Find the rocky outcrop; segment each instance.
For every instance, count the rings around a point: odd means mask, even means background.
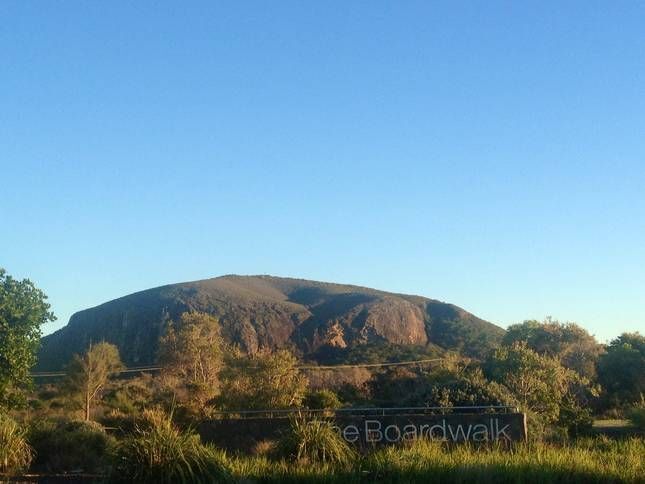
[[[77,352],[81,352],[92,342],[105,340],[117,345],[127,365],[154,364],[158,340],[168,321],[177,318],[182,312],[191,310],[207,312],[219,317],[225,339],[251,352],[264,348],[290,347],[305,357],[326,346],[341,348],[374,343],[421,346],[430,344],[467,353],[480,353],[498,342],[504,332],[501,328],[480,319],[458,307],[422,297],[395,294],[362,287],[269,276],[230,276],[164,286],[132,294],[74,314],[67,326],[43,339],[38,369],[59,369]]]

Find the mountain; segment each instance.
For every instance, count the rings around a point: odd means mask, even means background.
[[[504,333],[502,328],[478,318],[457,306],[418,296],[397,294],[356,286],[268,276],[246,276],[229,275],[211,279],[168,285],[142,291],[75,313],[65,327],[43,338],[38,363],[38,370],[53,370],[62,368],[74,354],[84,351],[90,342],[106,341],[116,343],[127,366],[147,365],[155,362],[158,339],[167,323],[185,311],[203,311],[219,317],[225,339],[250,352],[263,348],[289,347],[305,358],[315,360],[327,350],[344,350],[371,345],[414,346],[458,351],[471,356],[480,356],[498,343]]]

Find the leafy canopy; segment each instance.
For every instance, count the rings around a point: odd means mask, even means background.
[[[598,366],[599,379],[601,384],[608,394],[610,399],[616,402],[633,403],[642,403],[645,395],[645,336],[638,333],[624,333],[617,338],[611,341],[605,354],[601,356]]]
[[[31,383],[29,375],[30,368],[35,364],[41,333],[40,326],[46,322],[55,320],[55,316],[50,311],[50,305],[46,302],[47,296],[28,279],[19,281],[8,275],[4,269],[0,268],[0,408],[12,408],[24,402],[24,391]]]
[[[490,379],[503,385],[508,388],[517,400],[522,410],[539,415],[548,423],[557,421],[560,416],[560,409],[565,403],[576,404],[584,404],[586,395],[595,395],[595,389],[589,385],[589,381],[581,376],[576,372],[561,365],[557,359],[537,353],[524,342],[515,342],[508,346],[502,346],[493,353],[486,362],[486,374]]]
[[[222,354],[224,345],[218,320],[209,314],[197,312],[186,312],[181,315],[178,323],[170,323],[164,336],[160,339],[159,352],[159,361],[164,367],[166,371],[172,372],[183,379],[196,383],[209,384],[215,382],[223,360]]]
[[[223,408],[232,410],[249,409],[275,409],[300,406],[304,398],[308,383],[307,378],[296,369],[297,359],[288,350],[279,350],[275,352],[262,351],[250,356],[244,354],[238,351],[232,351],[226,358],[226,364],[220,373],[221,385],[221,393],[219,397],[219,402]]]
[[[369,383],[372,399],[378,406],[422,406],[437,407],[499,405],[515,405],[515,399],[504,386],[486,379],[478,365],[474,362],[448,356],[443,361],[426,369],[414,369],[402,367],[390,368],[376,374]]]
[[[221,331],[218,319],[206,313],[194,312],[184,312],[180,317],[178,322],[169,324],[159,343],[159,361],[164,368],[164,383],[178,400],[194,413],[203,413],[208,402],[215,396],[218,386],[218,375],[223,363],[223,353],[226,348],[221,335]]]
[[[516,342],[525,342],[529,348],[541,355],[557,359],[564,366],[574,370],[583,376],[592,379],[596,377],[596,363],[603,350],[601,346],[592,335],[575,323],[562,323],[547,317],[543,322],[528,320],[520,324],[511,325],[504,337],[502,342],[505,346],[509,346]]]

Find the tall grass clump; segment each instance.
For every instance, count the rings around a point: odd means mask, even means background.
[[[296,460],[316,463],[347,464],[355,457],[355,453],[334,428],[329,421],[317,419],[310,420],[299,416],[291,419],[291,426],[289,432],[279,441],[277,450],[279,455],[295,458]]]
[[[353,483],[366,484],[374,482],[395,484],[425,483],[429,482],[494,484],[503,483],[549,483],[553,482],[590,484],[621,483],[643,483],[645,474],[645,439],[633,438],[615,440],[604,437],[575,439],[563,445],[539,442],[526,442],[509,446],[492,443],[473,445],[465,444],[453,445],[442,442],[423,440],[373,449],[367,454],[359,455],[348,465],[313,462],[304,465],[299,461],[281,459],[277,460],[239,455],[228,457],[228,464],[233,476],[241,482],[283,483]]]
[[[102,426],[94,421],[64,420],[42,420],[33,422],[29,430],[28,438],[35,451],[36,455],[33,465],[34,469],[43,472],[65,473],[74,472],[97,473],[104,473],[110,466],[110,458],[115,446],[115,439],[106,433]]]
[[[450,447],[438,442],[419,441],[408,448],[392,447],[378,451],[368,457],[363,469],[368,469],[374,479],[392,482],[423,482],[431,479],[439,482],[475,482],[492,484],[502,482],[571,482],[578,483],[641,482],[645,471],[642,458],[645,453],[645,444],[642,439],[629,439],[621,441],[614,441],[607,439],[581,439],[566,445],[557,445],[541,443],[523,443],[508,449],[494,445],[478,448],[466,444]]]
[[[202,444],[198,435],[191,431],[182,432],[173,425],[172,416],[158,410],[144,411],[142,420],[136,424],[133,433],[122,442],[118,449],[113,479],[129,482],[154,483],[201,483],[226,482],[227,474],[222,464],[222,458],[215,450]]]
[[[25,438],[24,432],[21,430],[16,422],[8,417],[0,414],[0,474],[15,474],[25,470],[29,467],[32,459],[32,450]]]

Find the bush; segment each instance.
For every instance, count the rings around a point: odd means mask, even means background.
[[[576,405],[567,405],[560,408],[559,422],[558,420],[559,425],[566,429],[569,436],[572,437],[577,437],[588,434],[591,432],[593,425],[593,418],[590,409],[586,408],[582,408]]]
[[[6,416],[0,415],[0,474],[15,474],[27,469],[32,459],[32,450],[25,439],[23,433],[15,421]]]
[[[342,407],[342,404],[336,393],[330,390],[324,389],[321,390],[310,392],[306,395],[304,403],[307,408],[314,409],[336,409]]]
[[[43,420],[34,423],[29,432],[29,440],[36,452],[34,468],[40,471],[60,473],[73,472],[100,473],[105,471],[109,465],[111,454],[114,448],[114,438],[108,435],[100,424],[94,422],[62,420],[58,421]]]
[[[279,442],[277,451],[281,455],[309,462],[322,462],[336,464],[347,464],[355,457],[355,453],[336,431],[330,422],[318,419],[310,420],[300,417],[292,418],[290,431]]]
[[[227,480],[227,475],[221,463],[221,459],[215,450],[202,444],[198,435],[192,432],[181,432],[172,424],[172,417],[159,410],[144,412],[142,420],[136,424],[134,432],[122,442],[117,451],[114,480],[148,483],[221,482]]]
[[[639,406],[631,409],[628,413],[628,417],[632,424],[640,430],[645,431],[645,406]]]

